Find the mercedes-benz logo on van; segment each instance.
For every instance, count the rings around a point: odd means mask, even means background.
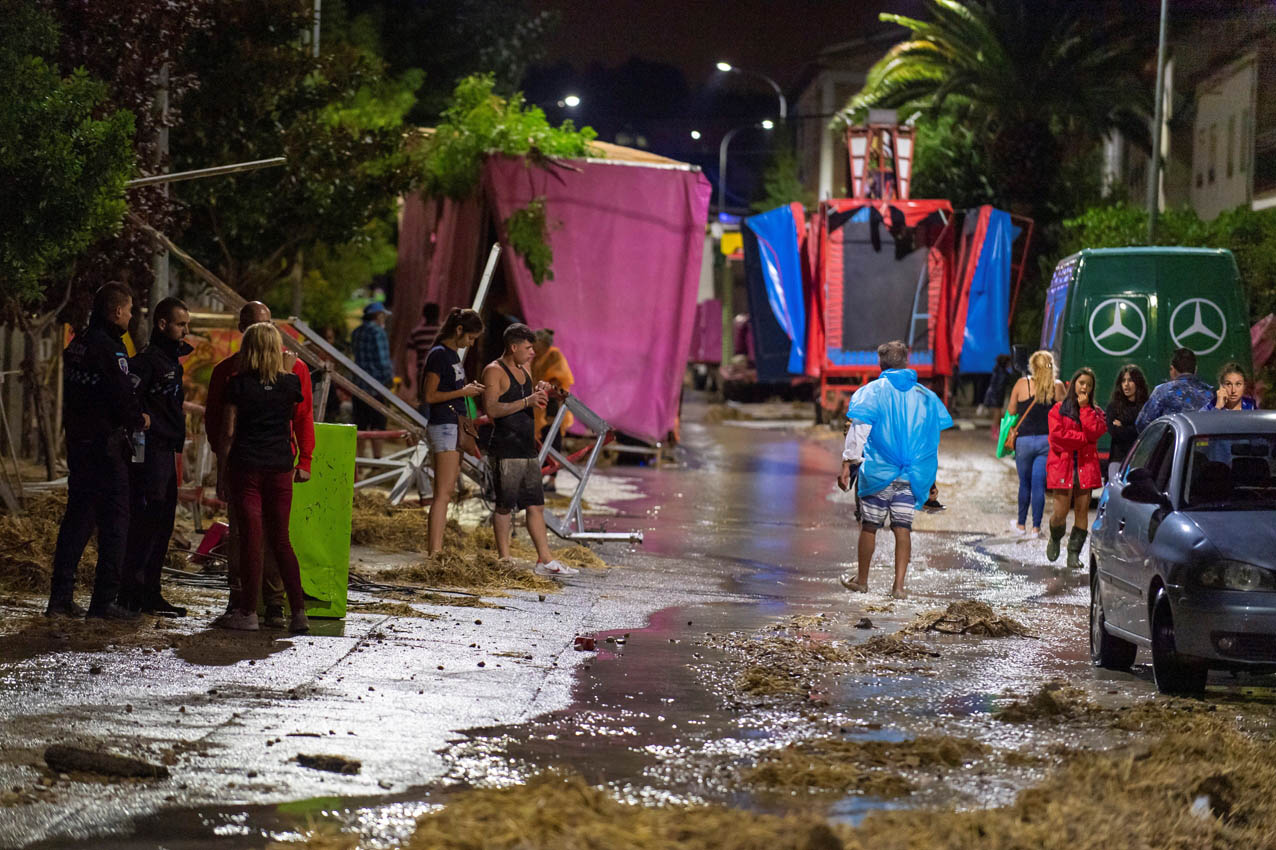
[[[1185,300],[1177,306],[1171,315],[1170,324],[1171,337],[1176,347],[1188,348],[1198,355],[1208,354],[1219,348],[1225,338],[1227,330],[1227,321],[1221,308],[1211,300],[1197,297]]]
[[[1088,326],[1091,339],[1100,351],[1113,356],[1127,355],[1140,347],[1147,333],[1147,321],[1143,313],[1135,303],[1126,298],[1109,298],[1098,304],[1091,313]]]

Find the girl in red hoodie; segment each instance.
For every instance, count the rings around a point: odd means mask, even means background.
[[[1097,442],[1107,429],[1104,411],[1094,404],[1095,373],[1083,366],[1072,376],[1065,399],[1049,412],[1049,454],[1047,462],[1047,488],[1053,490],[1054,503],[1046,555],[1051,562],[1057,560],[1070,506],[1074,512],[1074,524],[1069,539],[1067,565],[1071,568],[1082,567],[1080,555],[1087,536],[1088,512],[1092,490],[1102,485],[1097,448]]]

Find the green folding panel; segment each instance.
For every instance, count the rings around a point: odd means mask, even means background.
[[[307,597],[307,612],[310,616],[340,618],[346,613],[351,534],[354,470],[357,440],[355,427],[351,425],[315,423],[316,443],[312,461],[311,478],[308,482],[295,484],[290,521],[290,538],[300,563],[303,588]]]

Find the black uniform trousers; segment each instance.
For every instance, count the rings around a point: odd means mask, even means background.
[[[128,440],[122,431],[115,431],[103,438],[86,441],[67,440],[68,498],[66,510],[59,530],[53,562],[51,601],[56,603],[72,601],[78,564],[95,526],[98,531],[98,555],[94,586],[89,611],[102,611],[115,602],[119,589],[129,523],[129,475]]]
[[[148,448],[143,463],[130,465],[130,518],[120,597],[121,604],[131,607],[156,603],[161,597],[162,571],[174,526],[177,503],[177,482],[174,451]]]

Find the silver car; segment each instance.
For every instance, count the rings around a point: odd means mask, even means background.
[[[1090,644],[1093,663],[1104,668],[1127,669],[1134,661],[1138,647],[1150,648],[1156,684],[1163,693],[1199,693],[1211,668],[1268,672],[1276,669],[1276,412],[1208,412],[1167,415],[1155,421],[1142,433],[1119,472],[1102,493],[1092,531],[1090,567]]]

